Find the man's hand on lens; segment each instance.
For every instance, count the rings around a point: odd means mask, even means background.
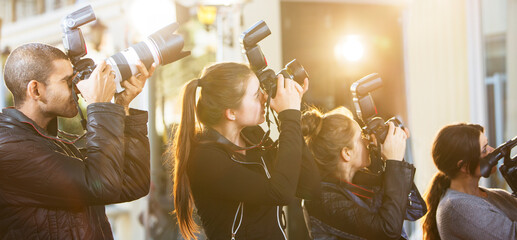
[[[110,102],[114,95],[116,89],[116,85],[114,81],[115,75],[112,71],[111,66],[104,61],[99,64],[95,68],[89,78],[81,81],[76,84],[76,85],[82,96],[88,104],[99,102]]]
[[[129,112],[129,105],[132,100],[141,92],[145,84],[147,79],[153,75],[156,66],[154,62],[148,71],[141,61],[137,64],[138,73],[132,76],[127,80],[123,80],[120,84],[125,89],[121,92],[115,94],[115,103],[124,106],[127,115]]]

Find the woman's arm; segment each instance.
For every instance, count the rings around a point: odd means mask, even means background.
[[[388,160],[386,163],[386,170],[383,182],[383,186],[384,190],[382,203],[377,212],[373,212],[369,209],[364,208],[355,202],[354,196],[348,196],[342,192],[322,190],[322,208],[324,212],[324,216],[329,219],[325,222],[333,227],[345,232],[370,239],[400,239],[407,203],[407,197],[410,190],[413,178],[411,174],[413,166],[405,162]]]
[[[296,196],[300,198],[309,200],[314,199],[319,195],[320,188],[320,181],[321,181],[318,168],[312,154],[303,140],[302,153],[302,162],[300,175],[296,193]]]
[[[286,110],[279,113],[280,126],[280,130],[278,150],[276,158],[273,162],[273,166],[269,166],[270,179],[268,179],[261,166],[257,165],[248,166],[235,162],[240,160],[216,145],[200,145],[193,154],[192,162],[189,164],[188,173],[193,191],[198,191],[210,196],[216,198],[247,202],[257,204],[286,205],[294,198],[297,185],[300,173],[302,154],[302,139],[300,125],[300,111],[296,110]],[[261,171],[254,171],[249,168],[257,168]]]

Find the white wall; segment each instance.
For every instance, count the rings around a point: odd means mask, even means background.
[[[259,44],[267,59],[269,67],[277,71],[279,71],[285,63],[282,63],[281,32],[280,4],[280,0],[254,0],[245,5],[243,13],[244,21],[244,30],[250,27],[258,21],[263,19],[271,30],[271,34],[259,43]]]
[[[481,0],[481,5],[483,9],[483,23],[482,27],[483,27],[484,34],[489,35],[493,35],[498,34],[505,33],[507,28],[507,19],[506,15],[507,7],[507,0]]]
[[[483,38],[481,26],[480,2],[476,0],[460,0],[456,1],[442,0],[419,0],[408,3],[408,13],[405,19],[405,40],[407,101],[409,121],[416,169],[415,183],[423,194],[426,190],[437,170],[434,165],[431,154],[432,144],[437,133],[445,125],[461,122],[471,122],[486,125],[486,101],[484,83],[484,68]],[[414,234],[413,239],[422,239],[420,227],[416,237]]]
[[[512,138],[517,135],[517,63],[517,0],[508,0],[507,17],[508,15],[508,29],[506,37],[507,50],[506,55],[507,59],[506,61],[507,81],[506,96],[507,108],[507,112],[506,123],[507,127],[504,139],[506,140]]]
[[[470,121],[470,100],[468,68],[466,8],[466,0],[460,1],[436,0],[421,0],[413,1],[409,6],[409,13],[406,22],[406,52],[407,90],[408,112],[415,163],[417,169],[416,178],[416,183],[420,190],[425,190],[436,170],[431,157],[431,150],[433,139],[440,128],[447,124],[463,121]]]
[[[268,66],[276,72],[283,68],[283,66],[286,64],[282,62],[282,48],[281,29],[282,27],[280,7],[280,0],[254,0],[244,5],[243,13],[244,25],[241,33],[253,25],[260,20],[264,20],[271,31],[271,34],[261,41],[259,44],[267,60]],[[271,132],[270,136],[274,139],[278,138],[278,132],[275,123],[271,117]],[[261,127],[267,130],[267,123],[262,123]]]

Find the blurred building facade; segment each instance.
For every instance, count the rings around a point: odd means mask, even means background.
[[[517,0],[420,0],[416,1],[406,0],[220,0],[163,0],[176,5],[176,18],[183,25],[181,11],[192,19],[200,5],[213,6],[218,10],[214,22],[206,25],[206,33],[199,31],[193,36],[194,46],[208,42],[207,48],[213,48],[213,56],[198,62],[192,72],[199,72],[205,63],[216,61],[230,61],[245,62],[238,40],[240,33],[259,20],[265,20],[272,32],[260,45],[271,68],[277,71],[295,57],[306,67],[311,79],[311,87],[306,100],[310,103],[326,109],[350,103],[347,86],[352,82],[371,72],[378,72],[385,82],[385,86],[374,96],[383,117],[400,116],[411,131],[410,154],[417,169],[415,180],[420,191],[424,192],[431,178],[436,172],[431,156],[432,141],[440,128],[447,124],[458,122],[478,123],[486,127],[490,145],[495,146],[517,135],[517,71],[515,67],[517,59]],[[129,8],[134,0],[45,0],[27,1],[5,0],[0,2],[0,47],[4,59],[9,49],[28,42],[43,42],[62,48],[60,22],[64,16],[86,4],[91,4],[100,20],[95,26],[82,28],[92,50],[88,56],[100,60],[132,44],[141,34],[134,31]],[[136,107],[151,111],[150,136],[153,146],[153,183],[156,188],[171,187],[160,182],[169,181],[163,170],[161,153],[166,142],[168,125],[174,124],[180,109],[168,95],[176,96],[182,83],[194,77],[194,73],[183,74],[173,85],[151,85],[135,103]],[[161,239],[148,232],[163,218],[149,212],[149,206],[166,206],[172,202],[159,203],[159,198],[152,200],[147,197],[134,202],[111,206],[107,210],[117,239]],[[339,41],[339,34],[361,34],[365,47],[363,60],[347,63],[333,54]],[[500,175],[483,181],[483,185],[505,187]],[[154,76],[156,84],[164,84],[162,78],[169,71],[186,71],[178,68],[164,69]],[[421,239],[420,225],[411,225],[411,239]],[[2,82],[0,89],[0,105],[6,106],[8,95]],[[305,234],[298,235],[294,230],[290,234],[290,239],[304,239]],[[169,238],[178,238],[177,229],[169,233]],[[293,221],[292,229],[301,229],[300,222]],[[157,95],[160,86],[168,86],[165,92]],[[170,200],[170,188],[161,197]],[[164,180],[156,179],[159,174],[165,174]],[[165,213],[172,209],[164,208]],[[148,6],[154,1],[147,1]]]

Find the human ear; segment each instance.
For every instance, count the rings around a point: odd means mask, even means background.
[[[460,171],[466,174],[468,174],[467,166],[468,165],[464,164],[464,160],[459,160],[457,163],[457,167],[460,168]]]
[[[234,110],[230,109],[226,109],[224,113],[225,114],[225,118],[231,121],[237,120],[236,119],[236,118]]]
[[[42,87],[43,84],[35,80],[31,80],[27,85],[26,94],[27,97],[32,99],[37,100],[41,98],[41,94],[43,90]]]
[[[342,148],[342,149],[340,153],[341,157],[345,162],[349,162],[350,161],[352,157],[352,153],[350,149],[346,147]]]

